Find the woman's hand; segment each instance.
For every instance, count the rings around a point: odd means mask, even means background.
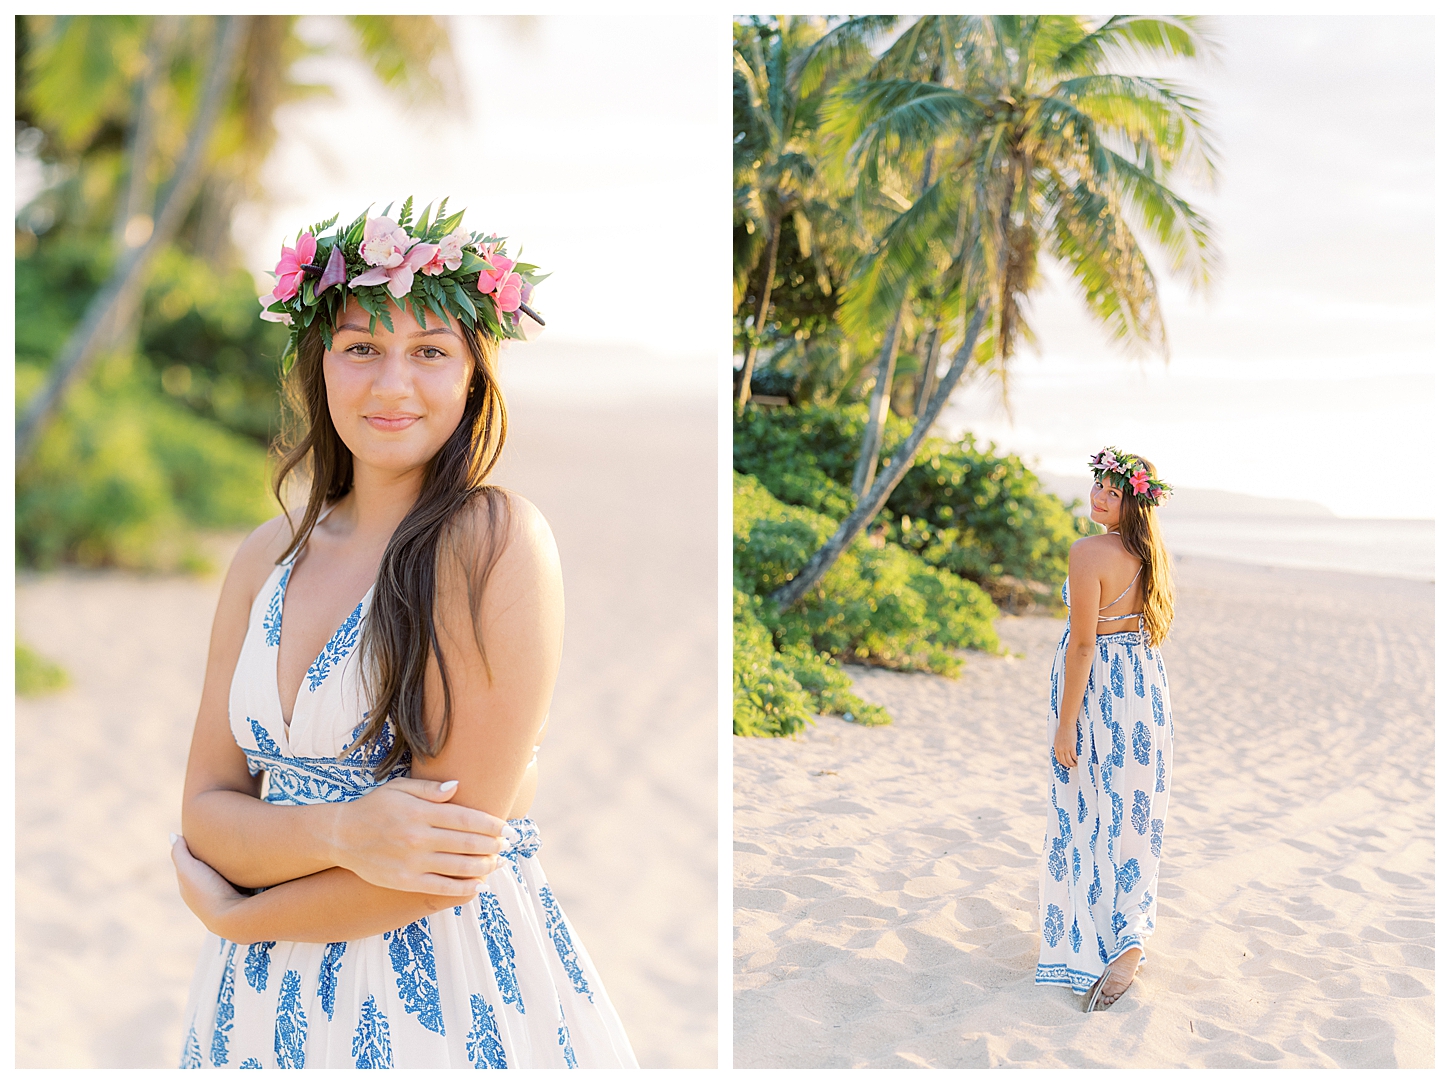
[[[496,816],[459,804],[450,804],[459,784],[404,777],[388,781],[354,802],[338,803],[331,843],[336,864],[377,886],[407,892],[454,897],[469,897],[498,865],[505,822]]]
[[[226,917],[230,911],[248,898],[240,893],[223,877],[210,866],[193,856],[182,838],[173,835],[171,854],[183,900],[209,931],[225,938]]]
[[[1053,750],[1058,763],[1065,768],[1071,768],[1077,766],[1077,756],[1075,751],[1076,741],[1076,723],[1060,723],[1055,734]]]

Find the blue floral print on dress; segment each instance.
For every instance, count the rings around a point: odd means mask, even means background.
[[[351,1052],[356,1069],[389,1069],[394,1068],[388,1021],[384,1013],[378,1008],[375,996],[369,995],[361,1006],[358,1026],[352,1041]]]
[[[307,1018],[301,1002],[301,976],[299,972],[289,969],[284,974],[280,987],[274,1037],[274,1052],[278,1068],[305,1068],[305,1055]]]
[[[570,934],[560,909],[549,887],[545,885],[539,889],[540,899],[544,909],[546,921],[546,930],[554,944],[561,962],[576,992],[585,995],[592,1003],[593,995],[580,967]]]
[[[218,995],[210,1053],[210,1059],[214,1067],[222,1067],[227,1063],[229,1055],[228,1048],[229,1034],[233,1028],[235,988],[235,958],[237,947],[235,943],[226,942],[228,950]]]
[[[326,945],[319,972],[318,995],[323,1009],[329,1020],[333,1020],[337,987],[337,980],[341,970],[343,957],[347,947],[347,942],[333,942]]]
[[[263,941],[249,945],[244,967],[244,975],[249,985],[258,992],[264,991],[268,983],[269,957],[270,950],[278,943],[274,941]]]
[[[409,925],[382,935],[388,947],[399,997],[406,1011],[417,1016],[424,1027],[441,1035],[445,1035],[433,945],[427,918],[422,918]]]
[[[491,892],[485,891],[479,894],[479,925],[485,940],[499,993],[505,1005],[513,1005],[521,1015],[525,1009],[515,970],[515,951],[512,944],[512,934],[508,921],[498,897]]]
[[[284,569],[281,577],[270,599],[262,624],[265,636],[266,647],[275,648],[280,646],[282,606],[287,584],[292,571],[290,562]]]
[[[466,1053],[476,1069],[507,1069],[507,1059],[492,1008],[483,996],[471,994],[470,999],[473,1021],[472,1026],[466,1038]]]
[[[316,691],[328,675],[333,666],[343,661],[356,645],[360,630],[360,625],[364,603],[360,601],[350,615],[334,633],[307,671],[305,676],[310,691]]]

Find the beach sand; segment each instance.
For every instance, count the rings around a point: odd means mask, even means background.
[[[1136,984],[1112,1010],[1083,1016],[1079,998],[1063,988],[1036,986],[1038,873],[1047,815],[1047,682],[1062,618],[1004,617],[999,625],[1005,647],[1023,657],[971,656],[960,680],[852,667],[857,693],[892,710],[894,725],[870,730],[827,717],[798,739],[734,739],[736,1066],[1432,1067],[1434,1063],[1433,585],[1409,580],[1277,569],[1183,557],[1179,563],[1178,618],[1164,653],[1172,686],[1176,735],[1172,794],[1162,860],[1157,930]]]
[[[541,789],[532,814],[544,839],[540,856],[557,894],[593,958],[643,1066],[714,1067],[716,1060],[716,657],[715,420],[713,403],[704,399],[588,409],[511,399],[511,439],[496,479],[535,501],[553,525],[563,560],[567,605],[565,653],[541,761]],[[16,1063],[18,1067],[175,1067],[182,1044],[182,1011],[203,928],[178,899],[166,835],[179,828],[180,792],[219,579],[63,573],[21,577],[16,592],[20,638],[68,669],[73,687],[57,695],[19,701],[17,712]]]

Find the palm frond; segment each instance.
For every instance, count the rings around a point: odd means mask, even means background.
[[[823,86],[830,76],[851,72],[864,67],[874,59],[871,48],[874,43],[894,29],[901,15],[869,15],[849,18],[831,29],[791,60],[788,71],[797,93],[804,97],[812,95]]]
[[[1084,73],[1100,68],[1114,53],[1137,58],[1169,56],[1188,59],[1202,55],[1215,56],[1219,47],[1207,21],[1201,16],[1186,15],[1161,17],[1137,15],[1114,15],[1076,42],[1068,45],[1056,59],[1056,68],[1063,73]]]
[[[931,184],[911,206],[896,217],[885,230],[875,251],[862,262],[856,274],[843,290],[838,317],[847,334],[861,335],[891,322],[913,282],[927,281],[937,276],[942,260],[937,241],[943,230],[953,228],[957,217],[958,187],[953,180],[947,179]]]

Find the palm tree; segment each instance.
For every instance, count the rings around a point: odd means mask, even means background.
[[[46,386],[31,400],[17,428],[17,455],[23,460],[72,385],[84,376],[103,348],[128,339],[149,271],[158,254],[178,239],[213,264],[234,264],[228,229],[237,201],[261,195],[258,173],[275,140],[274,112],[284,102],[326,90],[293,81],[291,63],[313,49],[296,36],[296,16],[21,16],[25,83],[19,113],[48,134],[52,154],[68,164],[71,180],[59,194],[71,229],[94,235],[105,223],[118,254],[113,269],[52,366]],[[415,98],[438,97],[455,81],[446,31],[431,17],[353,16],[348,19],[362,53],[386,87]]]
[[[738,402],[741,409],[749,399],[751,378],[768,318],[784,219],[793,218],[797,237],[808,240],[812,235],[810,212],[817,157],[808,143],[824,93],[819,83],[810,94],[800,95],[790,80],[791,63],[823,32],[821,20],[803,16],[778,16],[767,22],[753,16],[749,23],[735,23],[734,68],[734,198],[736,223],[744,225],[751,242],[737,247],[735,267],[736,308],[743,302],[747,285],[763,256],[765,265],[740,380]]]
[[[975,359],[1005,380],[1017,346],[1030,331],[1023,315],[1044,253],[1067,267],[1090,314],[1126,347],[1168,355],[1156,280],[1142,243],[1150,240],[1195,287],[1207,284],[1216,258],[1209,227],[1202,215],[1168,185],[1173,171],[1197,168],[1212,177],[1213,152],[1198,104],[1171,81],[1117,71],[1125,58],[1198,56],[1208,44],[1193,17],[1114,16],[1096,25],[1082,16],[931,16],[921,39],[949,43],[937,81],[881,70],[843,90],[830,123],[866,176],[909,148],[933,148],[939,163],[939,177],[892,223],[876,256],[878,289],[868,275],[841,307],[843,323],[878,318],[897,301],[889,285],[919,272],[934,252],[948,252],[940,278],[941,296],[956,303],[961,340],[949,371],[930,398],[907,441],[830,540],[772,598],[785,607],[810,590],[860,530],[877,515],[975,354],[984,323],[991,354]]]

